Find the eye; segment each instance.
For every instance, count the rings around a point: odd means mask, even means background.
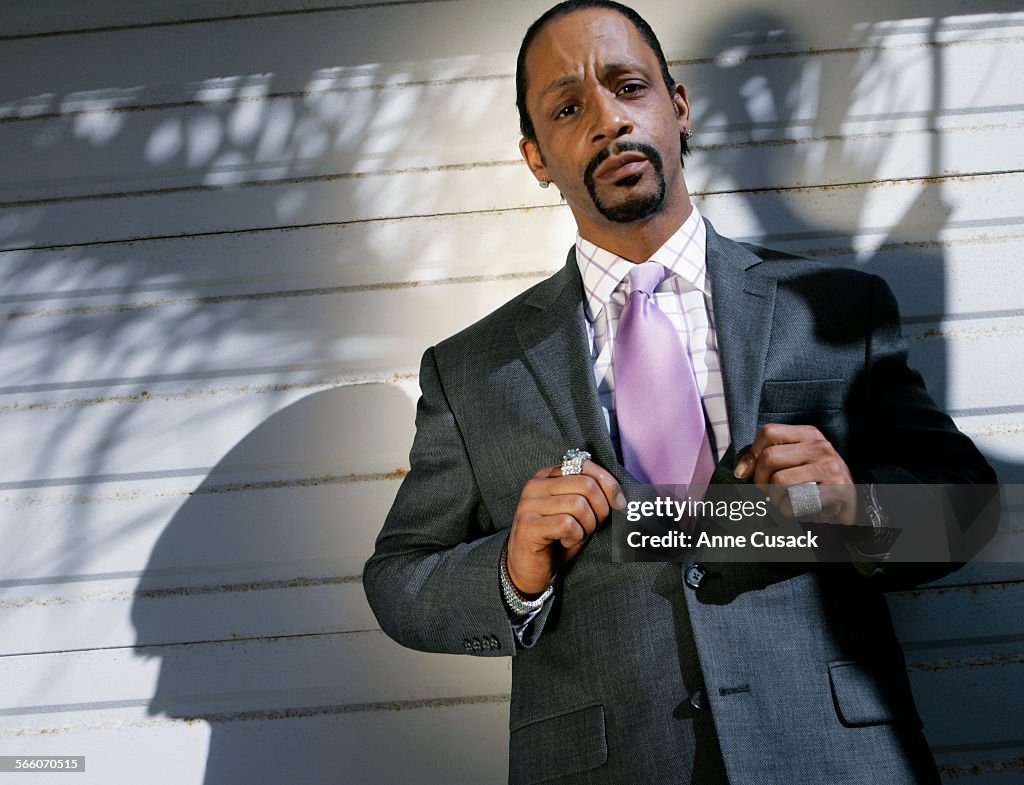
[[[570,103],[559,108],[556,112],[554,116],[556,120],[559,119],[571,116],[577,112],[579,108],[577,104]]]
[[[646,88],[645,84],[638,82],[629,82],[618,89],[617,94],[620,95],[634,95],[642,92]]]

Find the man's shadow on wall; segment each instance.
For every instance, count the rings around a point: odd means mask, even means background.
[[[402,649],[381,634],[364,598],[360,574],[394,492],[411,436],[411,400],[393,385],[370,383],[312,394],[274,414],[229,451],[168,525],[150,555],[132,611],[139,655],[160,658],[160,677],[149,707],[150,714],[207,722],[211,731],[205,781],[209,785],[243,782],[399,782],[422,775],[425,763],[452,777],[490,769],[467,749],[467,717],[484,742],[476,746],[491,752],[507,730],[507,664],[469,658],[460,672],[445,655],[427,655]],[[478,687],[473,705],[451,720],[443,710],[467,695],[452,678],[462,672],[469,690]],[[490,768],[500,773],[506,762],[500,757]]]
[[[869,23],[858,33],[870,61],[849,73],[844,59],[823,57],[822,71],[807,78],[804,64],[808,44],[800,38],[798,22],[764,10],[741,13],[723,23],[711,36],[715,52],[737,51],[760,44],[787,42],[794,55],[723,63],[713,69],[709,83],[695,84],[691,92],[699,108],[695,126],[710,121],[711,129],[747,130],[749,140],[767,140],[763,143],[724,144],[699,155],[694,167],[712,166],[715,186],[743,172],[743,182],[759,184],[753,190],[740,188],[740,195],[771,245],[771,238],[779,238],[782,249],[878,274],[895,290],[903,316],[904,333],[910,336],[910,361],[925,376],[929,392],[941,408],[955,417],[986,413],[979,409],[956,409],[950,389],[954,371],[950,366],[948,339],[925,334],[919,325],[931,326],[946,318],[950,298],[947,289],[949,258],[943,232],[949,227],[953,208],[940,182],[918,187],[916,198],[889,224],[887,235],[876,242],[873,254],[855,256],[856,235],[874,189],[866,187],[852,189],[854,202],[843,202],[849,210],[833,225],[817,224],[796,209],[797,200],[775,187],[794,182],[827,183],[869,183],[875,180],[892,139],[878,138],[873,147],[852,144],[844,138],[843,125],[861,119],[851,115],[859,87],[858,72],[877,67],[869,42],[875,31]],[[933,83],[930,87],[931,106],[920,114],[932,131],[922,137],[933,174],[944,171],[941,125],[944,68],[942,46],[928,48]],[[1010,459],[989,458],[1002,483],[1024,483],[1024,464]],[[810,125],[798,115],[810,89],[818,111]],[[826,140],[803,144],[776,141],[786,135],[782,129],[801,129],[792,134]],[[826,146],[826,153],[810,163],[808,150],[816,144]],[[990,11],[1000,12],[1006,4],[993,0]],[[905,107],[893,104],[885,110],[899,115]],[[899,6],[886,10],[894,19],[899,17]],[[932,25],[939,25],[940,11],[936,9]]]

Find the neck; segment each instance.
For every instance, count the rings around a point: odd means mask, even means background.
[[[684,191],[681,198],[665,204],[661,210],[648,218],[624,224],[607,221],[599,222],[581,220],[577,215],[577,223],[580,234],[588,241],[629,261],[640,264],[647,261],[682,225],[690,215],[693,209],[688,193]]]

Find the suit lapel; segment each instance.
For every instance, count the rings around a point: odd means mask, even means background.
[[[733,467],[736,455],[751,444],[756,434],[760,394],[763,383],[776,294],[776,281],[750,270],[762,262],[760,258],[742,246],[719,236],[707,220],[707,260],[713,303],[713,310],[732,444],[721,465]]]
[[[574,250],[570,250],[566,264],[561,270],[537,288],[526,302],[527,316],[515,327],[526,361],[547,403],[559,424],[566,442],[565,447],[584,447],[592,452],[596,461],[616,474],[620,471],[598,399],[585,326],[583,288]]]

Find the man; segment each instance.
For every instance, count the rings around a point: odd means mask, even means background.
[[[636,12],[612,2],[563,2],[537,20],[525,36],[516,71],[524,159],[540,184],[558,186],[580,230],[563,270],[424,355],[412,464],[364,572],[366,593],[383,629],[398,642],[418,649],[489,656],[513,655],[509,782],[624,783],[937,782],[883,597],[878,588],[850,565],[799,565],[614,563],[608,515],[653,482],[747,481],[774,490],[773,500],[785,514],[794,512],[786,488],[811,488],[816,521],[851,525],[875,502],[859,499],[853,483],[994,482],[986,462],[931,400],[908,366],[890,290],[875,277],[741,246],[718,236],[690,203],[682,165],[691,119],[685,88],[671,78],[655,35]],[[657,343],[676,352],[663,366],[665,377],[684,367],[686,381],[663,391],[630,392],[633,326],[649,316],[672,326]],[[645,426],[643,418],[688,384],[699,395],[674,402],[679,418]],[[646,458],[649,441],[668,453],[684,442],[683,456]],[[697,429],[682,423],[697,400]],[[641,268],[657,271],[652,284],[632,274]],[[663,472],[678,457],[686,469]]]

